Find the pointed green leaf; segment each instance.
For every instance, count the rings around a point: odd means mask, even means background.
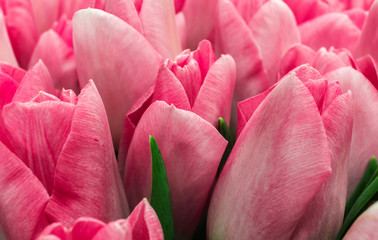
[[[228,141],[228,144],[223,155],[219,166],[217,172],[217,178],[218,178],[229,156],[235,143],[235,138],[227,125],[227,124],[223,118],[219,118],[218,123],[219,131],[224,138]]]
[[[369,203],[378,193],[378,176],[377,178],[374,173],[371,179],[373,179],[363,191],[360,196],[359,196],[350,210],[347,216],[344,221],[342,226],[336,238],[337,239],[342,239],[342,238],[346,233],[352,224],[363,211],[367,208]],[[375,176],[374,180],[373,178]]]
[[[150,137],[150,144],[152,163],[152,174],[151,197],[151,205],[154,209],[161,223],[164,235],[164,239],[169,240],[174,239],[174,229],[173,214],[171,198],[170,190],[167,175],[165,168],[164,162],[160,151],[156,141],[151,135]]]
[[[348,200],[346,204],[344,218],[345,219],[347,215],[348,215],[350,210],[356,201],[368,184],[372,177],[374,173],[377,169],[378,167],[376,158],[372,158],[366,171],[363,177],[360,182],[351,196]]]

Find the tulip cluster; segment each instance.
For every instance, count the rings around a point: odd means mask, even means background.
[[[12,240],[168,239],[359,239],[366,240],[378,238],[378,140],[378,0],[129,0],[0,0],[0,237]]]

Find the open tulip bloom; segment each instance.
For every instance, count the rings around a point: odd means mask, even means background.
[[[0,0],[0,239],[19,240],[140,240],[207,239],[214,240],[275,239],[378,240],[378,44],[378,0],[38,0]]]

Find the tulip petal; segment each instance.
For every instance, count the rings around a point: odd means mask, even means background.
[[[240,135],[222,172],[215,188],[209,208],[208,221],[208,239],[225,239],[229,238],[246,239],[289,239],[302,215],[306,210],[308,204],[331,173],[328,151],[328,146],[323,124],[316,105],[311,94],[303,83],[293,75],[289,75],[281,80],[256,110]]]
[[[361,34],[355,53],[355,57],[360,57],[366,55],[371,55],[377,62],[378,60],[378,47],[377,49],[378,41],[378,32],[376,26],[377,26],[378,16],[378,2],[374,1],[373,5],[371,7],[363,28]]]
[[[358,28],[346,14],[338,13],[329,13],[316,18],[303,24],[299,26],[299,30],[301,35],[302,43],[312,48],[316,51],[322,47],[328,48],[332,47],[339,48],[346,48],[352,51],[354,51],[358,41],[361,32]]]
[[[346,240],[354,240],[352,239],[366,240],[377,239],[378,237],[378,232],[376,231],[378,227],[378,202],[377,202],[370,207],[359,217],[357,219],[347,233],[343,239]]]
[[[39,34],[41,34],[52,27],[52,24],[57,20],[58,20],[61,1],[41,0],[31,0],[31,5],[35,19],[37,29],[38,29]]]
[[[241,16],[243,17],[244,21],[248,23],[251,19],[261,7],[261,6],[267,2],[267,0],[232,0],[233,3]]]
[[[172,72],[168,68],[165,64],[160,67],[156,82],[155,88],[153,93],[151,102],[154,102],[158,100],[163,101],[169,104],[172,104],[178,108],[187,110],[191,109],[187,94],[182,84]]]
[[[5,23],[4,18],[4,16],[2,11],[0,8],[0,50],[1,54],[0,59],[1,62],[6,62],[12,65],[18,66],[18,64],[12,48]]]
[[[206,76],[193,106],[192,111],[200,116],[214,126],[218,126],[218,119],[221,117],[229,123],[232,99],[236,75],[235,68],[235,63],[230,55],[222,55],[211,67]]]
[[[328,140],[328,143],[330,151],[332,174],[321,187],[319,191],[312,200],[290,239],[335,239],[343,221],[348,182],[347,181],[347,175],[349,155],[352,132],[353,104],[350,90],[349,92],[337,97],[322,114],[323,121]]]
[[[38,61],[25,75],[18,88],[14,96],[12,101],[16,101],[25,102],[29,101],[35,97],[40,91],[44,91],[51,94],[55,92],[52,79],[46,67],[42,61]]]
[[[164,58],[168,58],[172,59],[181,52],[181,46],[176,26],[175,17],[174,0],[143,0],[142,7],[140,13],[140,20],[143,27],[143,32],[145,37],[151,44]]]
[[[72,228],[71,233],[72,240],[91,239],[106,225],[104,223],[98,220],[91,218],[85,217],[84,217],[77,219]]]
[[[71,129],[66,142],[59,156],[55,172],[55,178],[53,192],[52,196],[46,208],[46,212],[52,221],[61,221],[65,226],[70,227],[78,217],[85,216],[93,217],[106,222],[124,217],[128,212],[128,208],[120,177],[118,171],[105,110],[99,94],[92,80],[81,92],[71,124]],[[95,199],[96,204],[92,204]]]
[[[314,50],[305,45],[300,44],[296,44],[289,49],[282,58],[280,64],[279,69],[279,73],[280,77],[282,77],[295,68],[303,64],[311,64],[316,54]]]
[[[79,85],[77,77],[75,60],[74,55],[73,49],[67,45],[54,30],[50,30],[41,35],[37,44],[34,49],[33,53],[30,60],[29,66],[32,66],[36,63],[41,59],[44,63],[49,71],[54,82],[55,87],[58,89],[65,88],[72,89],[77,92],[79,92]],[[50,54],[52,50],[55,54]]]
[[[349,163],[348,172],[348,196],[350,196],[361,179],[366,169],[371,158],[378,155],[378,126],[375,120],[374,116],[378,115],[378,92],[370,82],[359,72],[350,67],[344,67],[346,68],[341,68],[327,74],[326,78],[330,80],[340,81],[340,86],[343,92],[352,91],[353,95],[354,118],[353,123],[353,131]]]
[[[86,9],[76,13],[73,20],[74,36],[74,48],[78,74],[81,87],[85,86],[89,79],[94,79],[105,105],[111,128],[114,144],[118,146],[125,115],[132,106],[154,82],[160,65],[160,56],[146,40],[134,29],[129,25],[120,19],[112,15],[99,10],[91,9]]]
[[[120,18],[124,21],[130,25],[139,32],[143,34],[143,30],[141,24],[138,14],[138,13],[132,0],[107,0],[105,6],[105,11],[114,15]]]
[[[20,83],[24,77],[26,72],[21,68],[4,63],[0,63],[0,72],[4,73],[8,75],[12,78],[18,83]]]
[[[348,15],[348,16],[358,28],[362,30],[365,22],[368,15],[368,12],[363,10],[364,9],[356,8],[343,12]]]
[[[269,87],[269,84],[266,73],[263,67],[259,51],[255,43],[254,43],[252,35],[248,27],[235,8],[232,3],[227,0],[219,0],[218,7],[217,22],[217,26],[216,28],[218,44],[221,49],[221,53],[228,53],[233,57],[236,63],[237,81],[236,79],[234,96],[235,102],[243,100],[259,93]]]
[[[3,8],[6,18],[6,24],[8,32],[13,48],[15,54],[18,62],[21,67],[26,68],[28,65],[29,59],[32,53],[34,47],[37,42],[38,38],[38,31],[35,23],[35,19],[32,10],[31,2],[28,0],[14,0],[10,1],[5,1],[5,11]]]
[[[364,74],[365,77],[370,80],[370,82],[374,85],[377,90],[378,88],[378,67],[376,62],[370,55],[366,55],[366,56],[358,58],[356,61],[359,71]]]
[[[24,164],[24,163],[11,152],[0,142],[0,193],[0,221],[3,232],[8,239],[22,240],[27,239],[31,239],[48,224],[44,214],[44,209],[49,199],[49,197],[43,186],[33,174]]]
[[[281,1],[273,0],[264,4],[254,16],[249,23],[249,27],[253,35],[253,39],[258,47],[264,66],[268,74],[270,85],[273,85],[277,80],[277,74],[280,60],[289,48],[300,41],[299,33],[294,16],[288,6]]]
[[[201,73],[202,78],[204,79],[208,73],[209,70],[213,64],[216,60],[214,52],[211,43],[207,40],[202,40],[199,44],[197,49],[193,53],[193,57],[198,63]]]
[[[149,148],[149,135],[153,135],[159,145],[166,169],[171,192],[174,218],[175,236],[180,239],[192,238],[191,237],[200,219],[221,158],[227,143],[214,127],[194,113],[188,111],[177,109],[173,106],[169,106],[164,102],[156,101],[146,111],[140,120],[138,125],[135,130],[126,161],[125,176],[125,187],[129,202],[131,207],[135,206],[143,197],[150,196],[151,188],[151,158]]]
[[[325,48],[321,48],[316,54],[312,63],[312,66],[316,69],[323,75],[327,73],[342,67],[350,66],[351,64],[350,62],[346,61],[333,52],[328,52]]]
[[[326,13],[330,11],[327,2],[315,0],[305,0],[301,1],[293,0],[284,0],[284,1],[290,8],[294,14],[296,18],[297,23],[300,24],[304,22]]]
[[[205,0],[207,1],[199,0],[186,0],[183,10],[186,22],[187,36],[187,47],[191,49],[197,49],[198,43],[204,39],[209,39],[210,34],[213,32],[215,23],[216,7],[218,0]]]
[[[52,194],[55,167],[60,153],[66,140],[70,130],[71,121],[76,107],[72,104],[56,101],[47,101],[40,103],[26,103],[14,102],[4,107],[2,114],[3,120],[11,150],[32,170],[34,174],[42,183],[45,187],[48,193]]]

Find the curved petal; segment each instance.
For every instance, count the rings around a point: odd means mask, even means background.
[[[293,14],[286,4],[278,0],[271,0],[263,5],[254,16],[249,23],[249,27],[252,33],[254,41],[258,47],[263,64],[268,74],[269,80],[269,85],[273,85],[277,80],[280,60],[289,48],[293,45],[300,42],[300,38],[294,15]]]
[[[186,44],[188,33],[187,34],[186,20],[184,15],[183,12],[179,12],[181,13],[176,14],[175,20],[176,22],[177,34],[178,32],[180,43],[181,49],[185,47],[188,44]]]
[[[193,53],[193,57],[198,63],[201,73],[202,79],[204,79],[208,73],[209,70],[213,64],[216,60],[212,45],[211,44],[208,40],[203,40],[198,44],[198,48]]]
[[[135,206],[142,198],[150,196],[151,188],[151,158],[149,148],[149,135],[153,136],[159,145],[166,169],[171,192],[174,218],[175,236],[179,239],[184,239],[191,238],[200,219],[222,155],[227,143],[215,128],[207,122],[192,112],[178,109],[163,102],[157,101],[152,104],[145,112],[135,130],[126,161],[125,176],[125,187],[129,203],[131,207]]]
[[[18,62],[21,67],[26,68],[27,66],[34,47],[37,42],[38,38],[38,32],[35,21],[33,13],[31,4],[29,0],[13,0],[11,1],[5,1],[5,11],[3,8],[6,18],[6,24],[8,32],[13,48],[15,54]]]
[[[327,73],[342,67],[350,66],[351,64],[350,62],[346,61],[335,53],[330,51],[328,52],[325,48],[321,48],[316,54],[311,65],[315,68],[323,75]]]
[[[24,164],[21,160],[12,153],[0,142],[0,192],[0,221],[3,232],[8,239],[22,240],[27,239],[31,239],[48,224],[44,214],[44,209],[49,199],[49,197],[43,186],[33,174]]]
[[[34,174],[42,183],[50,195],[52,193],[55,167],[60,153],[70,131],[71,122],[75,109],[73,104],[57,101],[47,101],[39,103],[32,102],[26,103],[14,102],[4,107],[2,115],[6,132],[7,139],[10,145],[10,149],[32,170]]]
[[[52,196],[46,208],[46,212],[52,221],[58,221],[63,222],[64,226],[71,227],[77,218],[83,216],[93,217],[105,222],[125,217],[128,213],[128,207],[122,184],[118,170],[105,110],[99,94],[92,80],[81,92],[71,124],[71,129],[66,142],[59,156],[55,171],[54,187]]]
[[[322,47],[328,48],[332,47],[339,48],[346,48],[350,50],[350,51],[354,51],[361,33],[360,29],[356,26],[346,14],[338,13],[329,13],[316,18],[303,24],[299,26],[299,30],[301,35],[302,43],[312,48],[316,51]]]
[[[33,14],[35,18],[36,26],[38,30],[39,34],[41,34],[52,27],[52,24],[57,20],[58,20],[61,1],[41,0],[31,0],[31,4],[33,12]]]
[[[371,7],[363,28],[361,34],[355,53],[356,57],[360,57],[366,55],[371,55],[377,62],[378,60],[378,31],[376,27],[377,26],[378,18],[378,1],[374,1],[373,5]]]
[[[107,113],[115,146],[118,146],[125,115],[131,107],[155,81],[160,64],[160,56],[147,41],[147,40],[128,24],[113,15],[94,9],[86,9],[76,13],[73,20],[74,38],[74,50],[80,84],[83,88],[90,78],[94,80],[103,100]]]
[[[378,91],[378,67],[376,62],[370,55],[366,55],[366,56],[358,58],[356,61],[357,66],[360,72],[363,73],[366,78],[370,80],[370,81],[375,87]]]
[[[12,65],[18,66],[18,64],[12,48],[5,23],[4,16],[2,11],[0,8],[0,53],[1,51],[0,60],[2,62],[6,62]]]
[[[202,85],[192,108],[192,111],[200,116],[214,126],[217,126],[219,117],[222,117],[229,124],[231,107],[236,75],[235,64],[232,57],[228,55],[224,55],[214,63],[209,70]]]
[[[312,49],[305,45],[300,44],[296,44],[289,49],[282,58],[279,67],[279,73],[280,77],[282,77],[295,68],[303,64],[311,64],[316,54],[316,52]]]
[[[107,0],[105,4],[105,11],[114,15],[120,18],[124,21],[130,25],[139,32],[143,34],[143,30],[141,24],[138,14],[138,13],[132,0]]]
[[[236,63],[236,71],[237,77],[235,85],[234,98],[236,102],[246,99],[263,91],[269,87],[268,78],[262,63],[259,51],[254,41],[251,33],[248,27],[235,8],[232,3],[227,0],[219,0],[217,14],[217,24],[216,28],[217,44],[220,48],[220,52],[230,54],[234,59]]]
[[[47,68],[42,61],[38,61],[29,71],[27,71],[18,88],[14,96],[12,101],[16,101],[25,102],[29,101],[35,97],[40,91],[43,91],[51,94],[55,93],[53,82]]]
[[[168,58],[172,59],[181,52],[181,46],[176,26],[175,16],[174,1],[172,0],[143,0],[142,7],[140,13],[140,20],[143,27],[143,32],[145,37],[151,44],[164,58]]]
[[[312,200],[297,226],[295,231],[290,239],[334,239],[336,236],[343,222],[344,212],[346,202],[347,188],[348,184],[347,179],[348,164],[353,124],[353,104],[350,90],[349,92],[337,97],[323,113],[322,117],[328,141],[331,161],[332,174],[321,187],[319,191]]]
[[[34,49],[33,53],[30,60],[29,66],[31,67],[41,59],[44,63],[49,71],[54,82],[55,87],[58,89],[65,88],[72,89],[77,92],[79,92],[79,85],[77,77],[76,67],[73,49],[67,45],[63,39],[53,30],[49,30],[41,35],[37,44]],[[53,50],[54,54],[50,54]]]
[[[209,239],[225,239],[229,238],[244,239],[289,239],[309,203],[331,172],[328,151],[327,138],[319,112],[311,94],[303,83],[293,75],[289,75],[282,80],[277,85],[265,99],[256,110],[241,133],[217,182],[211,201],[209,209],[207,230]]]
[[[244,21],[248,23],[251,19],[261,7],[261,6],[267,2],[267,0],[231,0],[240,14],[244,20]]]
[[[360,216],[357,219],[353,224],[343,239],[346,240],[354,240],[352,239],[367,240],[376,239],[378,238],[378,234],[377,230],[378,226],[378,202],[377,202],[370,207]]]
[[[358,8],[353,8],[353,9],[343,12],[348,15],[348,16],[358,28],[362,30],[365,22],[368,15],[368,12],[362,9]]]
[[[326,78],[330,80],[339,81],[342,92],[352,91],[353,97],[354,116],[351,148],[348,171],[348,197],[352,193],[362,177],[367,167],[370,160],[373,156],[378,156],[378,124],[374,117],[378,115],[378,92],[370,82],[359,72],[350,67],[344,67],[346,68],[341,68],[327,74]]]
[[[218,0],[205,0],[207,1],[199,0],[186,0],[183,10],[186,22],[187,36],[187,48],[194,49],[197,47],[199,42],[204,39],[208,39],[211,33],[213,32],[215,23],[216,7]]]
[[[324,14],[330,11],[329,7],[327,3],[327,2],[315,0],[304,0],[300,1],[294,0],[284,0],[284,1],[290,8],[294,14],[296,19],[297,23],[300,24]]]
[[[191,108],[187,95],[183,86],[179,80],[168,68],[164,63],[160,68],[158,74],[154,91],[151,102],[159,101],[164,101],[169,104],[172,104],[181,109],[190,110]]]

